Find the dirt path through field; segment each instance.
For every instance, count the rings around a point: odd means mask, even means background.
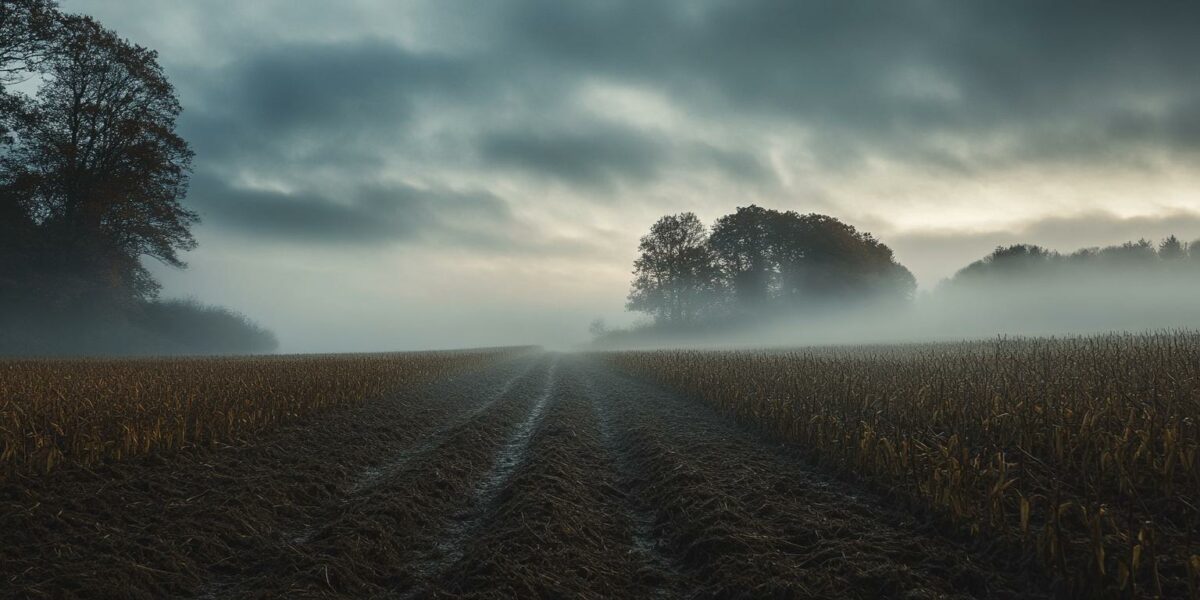
[[[0,556],[10,595],[167,597],[608,598],[612,597],[883,598],[1038,597],[1046,594],[994,558],[958,544],[863,490],[816,473],[793,451],[775,446],[690,399],[623,375],[578,355],[534,355],[440,383],[415,396],[372,405],[274,434],[256,447],[207,451],[88,473],[69,473],[0,490],[6,542]]]

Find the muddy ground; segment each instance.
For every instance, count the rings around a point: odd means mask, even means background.
[[[576,356],[537,353],[443,381],[419,393],[324,415],[277,430],[248,446],[202,449],[87,469],[68,467],[44,477],[0,483],[0,595],[5,597],[236,598],[296,597],[469,598],[1023,598],[1048,596],[1044,583],[1016,558],[965,544],[864,490],[815,472],[795,451],[775,446],[688,399]]]

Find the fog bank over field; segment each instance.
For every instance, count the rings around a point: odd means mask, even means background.
[[[1004,246],[963,268],[931,290],[919,291],[910,302],[898,303],[846,296],[796,307],[779,306],[753,314],[724,308],[718,317],[686,323],[648,323],[625,330],[608,331],[598,336],[595,345],[608,348],[793,346],[951,341],[1006,336],[1061,336],[1111,332],[1200,329],[1200,243],[1185,244],[1172,235],[1157,245],[1145,240],[1100,248],[1086,248],[1066,255],[1033,245]]]
[[[1179,282],[1154,282],[1132,290],[1120,284],[1090,280],[1070,283],[1070,290],[1029,287],[997,293],[991,290],[964,291],[952,297],[924,296],[903,309],[876,310],[866,307],[843,309],[832,307],[814,310],[810,314],[770,317],[740,324],[736,327],[701,330],[644,332],[637,335],[617,335],[596,342],[596,347],[604,349],[798,347],[807,346],[915,343],[995,338],[1002,336],[1070,336],[1096,333],[1194,329],[1200,328],[1200,310],[1195,299],[1200,292],[1200,284]]]

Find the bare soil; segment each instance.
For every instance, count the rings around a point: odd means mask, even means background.
[[[0,597],[233,598],[305,597],[470,598],[1023,598],[1048,596],[1047,587],[1019,558],[961,542],[868,491],[818,473],[794,450],[773,445],[696,402],[574,356],[528,355],[440,382],[418,393],[324,415],[270,432],[251,445],[196,449],[89,469],[75,468],[0,483]]]

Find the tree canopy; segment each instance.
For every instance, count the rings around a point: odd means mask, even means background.
[[[891,249],[874,238],[830,216],[778,211],[751,205],[719,218],[708,235],[703,225],[692,212],[661,218],[641,240],[628,309],[652,314],[658,323],[690,322],[700,317],[713,318],[738,315],[755,315],[810,309],[834,303],[861,302],[902,302],[911,298],[916,282],[910,272],[894,260]]]
[[[53,0],[0,0],[0,352],[26,350],[32,338],[68,337],[81,328],[110,331],[122,324],[142,324],[168,337],[185,330],[197,341],[202,330],[187,323],[222,324],[223,331],[245,328],[244,350],[258,350],[273,344],[273,339],[249,328],[244,318],[196,304],[155,303],[159,286],[142,262],[149,258],[179,269],[185,266],[180,254],[197,246],[191,231],[199,216],[184,205],[193,153],[175,129],[181,106],[153,50],[128,42],[90,17],[62,13]],[[19,329],[30,333],[19,340],[12,332]],[[196,349],[219,347],[207,342]]]
[[[190,228],[198,216],[183,207],[192,152],[173,129],[180,107],[153,51],[129,43],[88,17],[60,14],[47,50],[35,66],[42,75],[42,84],[34,97],[24,99],[9,117],[15,140],[0,158],[0,190],[7,214],[29,231],[20,237],[26,242],[37,241],[39,247],[24,249],[29,260],[38,264],[39,281],[27,283],[62,301],[152,297],[157,286],[139,261],[144,255],[174,266],[183,266],[177,252],[195,247]]]

